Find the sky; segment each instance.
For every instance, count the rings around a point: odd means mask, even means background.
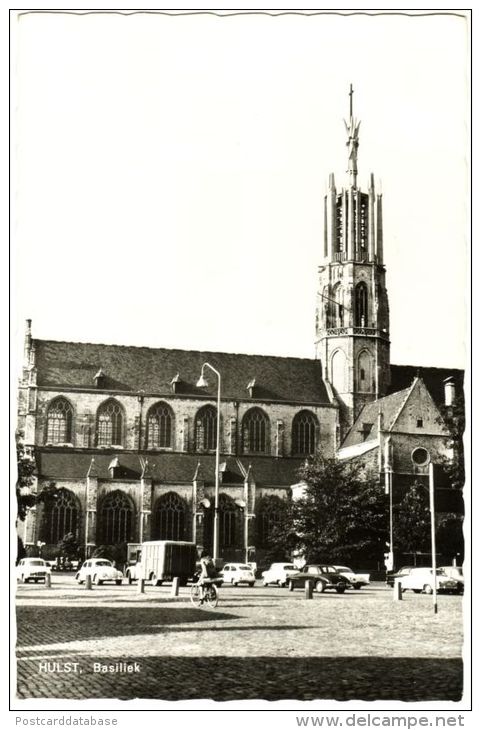
[[[354,86],[354,115],[361,120],[358,183],[365,189],[371,171],[383,196],[385,264],[391,316],[391,363],[462,368],[466,366],[468,291],[469,62],[467,20],[450,15],[407,17],[399,15],[245,15],[228,17],[200,14],[173,17],[163,14],[32,14],[19,17],[14,35],[13,103],[14,115],[12,270],[14,332],[21,343],[25,318],[32,318],[34,338],[306,357],[313,357],[317,267],[322,263],[323,201],[329,174],[334,172],[338,186],[348,183],[344,122],[349,112],[348,85]]]

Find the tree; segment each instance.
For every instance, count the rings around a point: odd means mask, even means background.
[[[17,461],[17,478],[16,487],[17,509],[17,518],[24,522],[28,509],[36,504],[36,495],[31,492],[31,487],[34,481],[34,475],[36,466],[34,458],[26,451],[25,446],[21,438],[21,433],[18,433],[16,441]]]
[[[357,565],[369,560],[381,560],[387,533],[388,519],[386,498],[376,475],[372,475],[362,464],[319,458],[306,464],[300,471],[299,476],[305,484],[303,497],[291,501],[286,512],[284,524],[278,525],[275,536],[277,548],[283,547],[285,554],[300,553],[309,562],[350,563]]]
[[[393,506],[393,538],[397,553],[406,554],[420,552],[428,552],[430,549],[431,519],[429,505],[429,493],[425,486],[415,481],[408,490],[399,504]]]
[[[462,490],[465,483],[464,452],[463,437],[465,429],[465,413],[464,400],[458,396],[450,406],[441,406],[442,421],[447,427],[450,433],[450,445],[452,449],[452,459],[445,458],[443,462],[443,468],[451,487],[455,489]]]
[[[76,536],[72,533],[68,533],[58,542],[57,546],[59,550],[60,555],[69,559],[76,559],[79,554],[79,544]]]

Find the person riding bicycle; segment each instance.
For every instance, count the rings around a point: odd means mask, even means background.
[[[201,558],[200,563],[200,567],[201,571],[199,576],[198,583],[202,585],[207,585],[212,584],[217,577],[217,573],[214,562],[211,557],[207,555]]]

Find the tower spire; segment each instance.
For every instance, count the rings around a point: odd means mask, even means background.
[[[346,144],[348,148],[348,168],[347,173],[349,174],[351,187],[356,188],[357,186],[357,176],[358,172],[357,167],[357,152],[359,145],[359,131],[360,123],[353,117],[353,94],[354,92],[352,84],[350,84],[349,96],[350,100],[350,112],[349,123],[344,120],[346,131],[348,135],[348,140]]]

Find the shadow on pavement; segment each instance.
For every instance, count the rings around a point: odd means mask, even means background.
[[[463,667],[461,659],[392,658],[372,657],[310,657],[302,658],[280,657],[144,657],[128,656],[123,661],[140,663],[140,672],[132,674],[115,673],[107,674],[93,672],[93,665],[82,661],[83,673],[79,675],[49,675],[43,686],[32,680],[33,668],[19,662],[18,697],[45,697],[71,699],[92,698],[111,698],[126,699],[143,698],[167,700],[210,699],[219,701],[256,699],[271,700],[304,700],[327,699],[345,701],[349,700],[452,701],[459,701],[462,696]],[[107,665],[122,659],[109,657],[96,657],[95,661]]]
[[[127,636],[140,633],[160,634],[165,627],[179,624],[229,620],[239,619],[236,615],[216,610],[201,609],[179,606],[171,607],[164,605],[157,608],[139,606],[126,612],[120,607],[91,607],[91,611],[83,607],[68,607],[68,609],[48,606],[22,607],[17,609],[17,646],[22,647],[40,644],[49,644],[82,640],[99,637]]]

